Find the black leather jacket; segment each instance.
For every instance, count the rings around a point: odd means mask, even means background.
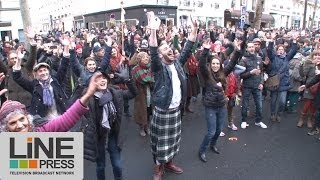
[[[174,85],[172,84],[171,77],[172,73],[168,65],[164,64],[161,60],[157,51],[157,47],[150,47],[151,61],[151,69],[153,73],[155,78],[155,82],[151,100],[153,105],[158,107],[162,109],[168,109],[170,105],[172,99],[173,93],[172,89]],[[191,54],[191,49],[193,48],[194,42],[188,40],[186,44],[179,57],[174,61],[174,65],[177,71],[181,84],[182,100],[181,103],[183,104],[187,95],[187,78],[183,68],[184,65]]]

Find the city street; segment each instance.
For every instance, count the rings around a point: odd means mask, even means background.
[[[208,163],[204,163],[199,160],[197,155],[199,146],[206,132],[206,123],[203,117],[203,107],[199,96],[198,101],[193,103],[192,107],[196,112],[192,114],[188,113],[183,119],[182,139],[180,152],[174,161],[184,169],[184,173],[180,175],[166,172],[164,176],[164,180],[207,180],[211,179],[220,180],[291,180],[295,179],[300,180],[318,180],[320,176],[320,160],[319,156],[320,142],[316,138],[307,135],[308,129],[305,127],[301,129],[297,128],[296,125],[299,115],[297,114],[289,114],[279,123],[272,123],[269,119],[269,105],[268,100],[264,101],[263,116],[264,114],[264,122],[268,125],[268,129],[262,129],[254,125],[253,118],[248,121],[250,125],[246,130],[240,129],[240,113],[238,107],[235,113],[235,122],[239,129],[238,131],[234,132],[226,127],[224,130],[227,136],[219,138],[218,147],[222,153],[219,155],[215,154],[209,149],[207,152]],[[131,118],[128,124],[128,137],[124,146],[122,155],[124,167],[123,171],[124,175],[124,179],[133,180],[152,180],[153,164],[148,137],[140,137],[138,127]],[[85,161],[84,180],[95,180],[95,164]],[[107,179],[113,179],[112,171],[108,154],[107,157]],[[237,141],[230,141],[228,137],[237,137]]]

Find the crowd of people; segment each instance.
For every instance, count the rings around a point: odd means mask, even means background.
[[[137,124],[137,133],[142,137],[149,136],[154,165],[153,180],[162,180],[164,171],[170,171],[178,174],[183,173],[183,169],[174,163],[173,159],[178,153],[180,148],[182,117],[194,112],[191,107],[192,101],[200,95],[204,110],[204,120],[207,124],[207,130],[198,151],[199,161],[207,162],[206,152],[209,146],[214,153],[221,154],[217,145],[218,138],[224,135],[223,131],[225,120],[229,124],[226,126],[236,132],[239,126],[244,130],[249,126],[247,122],[248,116],[254,112],[255,120],[254,125],[265,130],[267,126],[263,121],[269,120],[275,123],[280,123],[285,113],[299,113],[300,117],[296,125],[299,129],[306,124],[310,131],[308,135],[318,135],[320,128],[320,92],[318,87],[320,79],[320,33],[309,31],[299,31],[288,29],[258,30],[247,26],[243,29],[218,27],[200,28],[196,20],[191,23],[187,28],[167,27],[151,12],[147,12],[148,23],[146,27],[126,26],[87,30],[83,29],[72,32],[53,31],[46,35],[37,35],[31,27],[25,31],[29,44],[23,44],[18,41],[4,42],[1,49],[0,72],[1,89],[0,132],[54,132],[79,131],[84,133],[84,158],[96,163],[96,175],[99,180],[105,180],[106,156],[106,149],[109,153],[115,180],[123,179],[121,150],[126,132],[127,118],[133,118]],[[270,95],[270,117],[263,117],[263,100]],[[241,106],[241,119],[235,119],[233,110],[236,105]],[[301,100],[304,106],[300,110],[297,104]]]

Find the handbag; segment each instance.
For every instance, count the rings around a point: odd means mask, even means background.
[[[272,91],[277,90],[279,86],[280,81],[279,74],[277,74],[271,77],[268,77],[268,78],[265,83],[265,87]]]
[[[319,82],[315,84],[309,88],[309,92],[313,95],[315,95],[317,93],[319,86],[320,82]]]

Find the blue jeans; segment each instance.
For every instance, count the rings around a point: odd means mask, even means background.
[[[277,115],[279,112],[280,114],[285,111],[286,101],[287,91],[271,91],[271,101],[270,103],[271,115]]]
[[[222,107],[217,108],[209,107],[205,107],[205,116],[207,123],[207,131],[208,131],[205,137],[204,138],[199,150],[199,153],[205,153],[206,150],[210,143],[212,145],[210,146],[215,146],[218,139],[222,130],[226,116],[226,107],[224,106]]]
[[[121,155],[121,151],[117,144],[116,136],[114,132],[110,132],[108,140],[108,145],[107,149],[109,153],[110,159],[113,169],[114,179],[117,180],[121,180],[122,178],[122,168]],[[105,176],[106,158],[106,142],[107,138],[106,137],[102,137],[102,138],[98,140],[98,154],[96,163],[97,167],[96,169],[97,179],[100,180],[105,180]]]
[[[244,87],[242,93],[242,107],[241,111],[242,117],[242,122],[246,122],[247,117],[247,113],[249,106],[250,95],[252,94],[253,96],[254,101],[256,109],[256,117],[255,122],[257,123],[261,122],[262,118],[262,91],[257,88],[248,88]]]

